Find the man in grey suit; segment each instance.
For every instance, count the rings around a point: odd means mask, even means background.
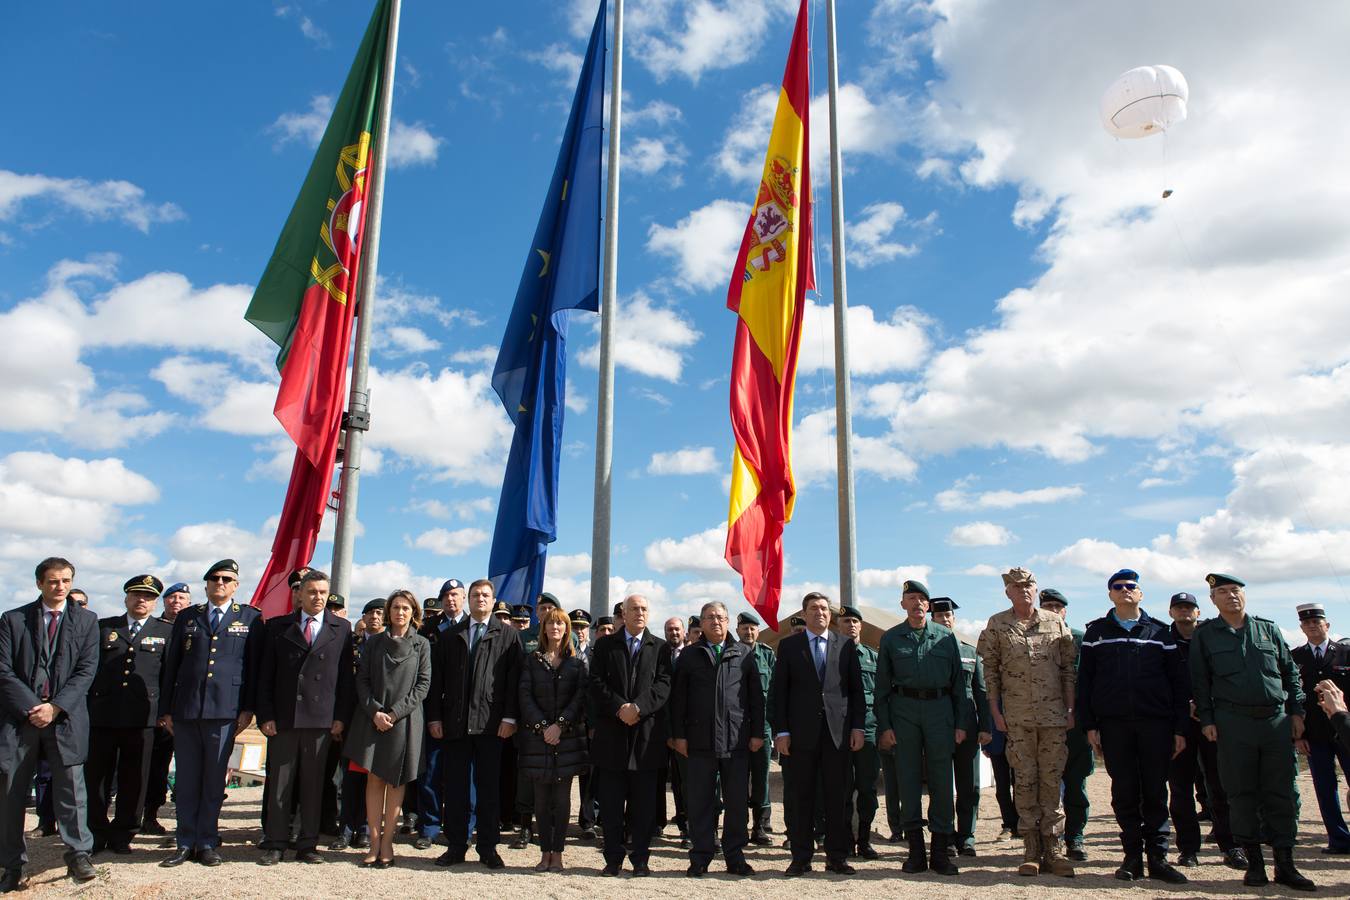
[[[851,770],[851,755],[864,745],[866,704],[860,665],[853,641],[829,630],[830,608],[828,597],[813,591],[803,599],[802,615],[807,629],[783,639],[779,645],[770,694],[773,699],[771,717],[775,745],[785,765],[789,791],[795,795],[794,813],[788,824],[792,861],[785,874],[796,877],[810,872],[815,845],[812,825],[816,820],[817,778],[823,783],[827,871],[851,876],[856,871],[846,862],[852,845],[851,828],[844,818]]]
[[[88,827],[83,766],[86,761],[90,731],[87,698],[98,664],[99,619],[94,612],[67,601],[75,570],[69,561],[55,556],[41,561],[34,571],[41,598],[0,615],[0,867],[0,894],[22,887],[22,867],[27,861],[23,826],[28,793],[39,758],[46,759],[51,770],[58,830],[67,849],[65,857],[70,877],[82,883],[97,876],[89,857],[94,842]]]

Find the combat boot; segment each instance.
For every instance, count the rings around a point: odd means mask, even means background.
[[[1268,884],[1269,880],[1266,874],[1262,846],[1258,844],[1250,844],[1244,846],[1247,862],[1247,869],[1242,883],[1247,886],[1263,886]]]
[[[931,840],[930,867],[932,871],[944,875],[956,875],[959,871],[958,867],[953,864],[948,854],[948,836],[932,833]]]
[[[1281,848],[1277,847],[1273,849],[1274,863],[1274,881],[1297,890],[1310,891],[1316,891],[1316,884],[1301,874],[1294,865],[1292,848],[1287,847]]]
[[[1144,866],[1142,853],[1137,850],[1127,851],[1122,863],[1114,874],[1115,878],[1125,881],[1131,881],[1142,880],[1144,873]]]
[[[1183,884],[1188,882],[1187,877],[1168,862],[1164,851],[1157,851],[1147,853],[1147,870],[1149,878],[1160,880],[1172,884]]]
[[[922,829],[913,829],[906,831],[905,836],[909,847],[908,855],[902,866],[902,871],[912,874],[924,872],[929,868]]]
[[[1023,862],[1018,866],[1018,874],[1024,876],[1034,876],[1040,873],[1041,843],[1040,835],[1034,832],[1028,831],[1023,834],[1024,850]]]
[[[1074,877],[1075,870],[1071,861],[1065,856],[1061,840],[1056,835],[1042,835],[1042,871],[1048,870],[1052,874],[1064,877]]]

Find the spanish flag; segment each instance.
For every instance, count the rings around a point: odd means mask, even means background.
[[[730,412],[735,442],[725,558],[742,575],[744,596],[775,630],[783,571],[782,530],[792,514],[795,490],[791,467],[792,402],[806,291],[815,287],[812,259],[811,191],[809,173],[809,60],[807,0],[801,1],[757,196],[743,239],[728,294],[728,308],[738,314],[731,375]]]

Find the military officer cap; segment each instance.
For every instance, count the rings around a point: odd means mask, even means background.
[[[371,613],[375,611],[383,611],[387,601],[383,598],[376,598],[369,601],[363,608],[363,615]]]
[[[737,617],[737,625],[751,625],[757,627],[762,626],[762,622],[753,614],[749,612],[740,612]]]
[[[346,608],[346,601],[344,596],[338,593],[330,593],[326,602],[326,608],[335,610]]]
[[[589,627],[592,623],[592,617],[588,611],[581,609],[574,609],[569,614],[570,622],[572,626],[576,626]]]
[[[541,592],[537,599],[536,606],[540,603],[551,603],[555,608],[562,609],[561,605],[557,598],[552,593],[546,592]]]
[[[448,592],[455,589],[464,589],[465,586],[462,581],[454,578],[450,578],[443,583],[440,590],[439,595],[443,596]]]
[[[1044,606],[1046,602],[1057,603],[1066,607],[1069,605],[1066,597],[1059,591],[1053,588],[1045,588],[1040,591],[1039,604]]]
[[[1015,567],[1002,575],[1002,579],[1005,585],[1032,583],[1036,580],[1034,574],[1028,569],[1021,567]]]
[[[697,615],[691,615],[688,621],[688,628],[699,628],[701,631],[701,618]]]
[[[123,593],[145,593],[157,598],[162,593],[163,585],[161,581],[153,575],[143,574],[129,579],[123,586]]]
[[[839,612],[839,618],[854,618],[859,620],[860,622],[864,620],[860,610],[854,607],[846,606],[841,606]]]
[[[531,618],[531,610],[529,606],[524,604],[518,604],[510,607],[510,618],[515,621],[529,621]],[[498,605],[505,605],[503,601],[498,601]]]
[[[232,559],[222,559],[214,564],[208,569],[203,577],[204,580],[209,579],[212,575],[223,572],[227,572],[237,576],[239,573],[239,567],[237,562]]]
[[[429,597],[424,601],[423,608],[424,612],[431,611],[438,611],[443,608],[440,597]]]
[[[1138,573],[1130,569],[1122,568],[1110,576],[1107,581],[1108,588],[1112,587],[1116,582],[1127,581],[1137,582],[1141,579]]]
[[[178,582],[171,585],[164,590],[162,594],[172,594],[180,592],[185,592],[190,593],[190,588],[186,583]]]
[[[1245,582],[1233,576],[1222,573],[1211,573],[1206,576],[1206,581],[1210,588],[1214,588],[1225,585],[1235,585],[1239,587],[1245,587]]]
[[[953,611],[960,608],[955,601],[948,597],[940,597],[930,599],[930,612],[938,612]]]
[[[1192,594],[1185,592],[1180,592],[1172,595],[1169,603],[1169,607],[1190,605],[1198,608],[1199,605],[1196,599]]]
[[[505,600],[497,599],[493,606],[491,614],[496,616],[505,615],[511,618],[512,614],[512,607]]]
[[[304,578],[312,569],[307,566],[303,566],[289,573],[287,581],[289,588],[293,590],[298,587]]]
[[[1296,609],[1300,622],[1308,620],[1319,619],[1326,619],[1326,615],[1324,607],[1321,603],[1309,603],[1299,604]]]
[[[926,599],[930,597],[930,593],[928,588],[923,582],[916,580],[906,580],[902,586],[902,594],[915,593],[921,593]]]
[[[790,627],[805,627],[806,625],[804,618],[799,615],[794,615],[789,618],[788,623]]]
[[[601,616],[595,620],[595,627],[599,628],[608,625],[612,625],[614,621],[612,616]]]

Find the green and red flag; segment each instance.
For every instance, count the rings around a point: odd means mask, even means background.
[[[794,386],[806,291],[814,288],[809,161],[809,57],[807,0],[801,0],[761,179],[730,284],[727,307],[738,314],[731,372],[730,411],[735,445],[725,558],[742,576],[744,597],[776,629],[783,570],[782,531],[792,515],[795,488],[791,467],[791,434]]]
[[[357,283],[373,157],[377,115],[387,47],[391,0],[379,0],[306,178],[244,317],[280,346],[277,363],[282,377],[273,413],[298,447],[270,561],[252,601],[267,617],[291,612],[287,577],[291,571],[310,562],[329,498],[344,404]]]

